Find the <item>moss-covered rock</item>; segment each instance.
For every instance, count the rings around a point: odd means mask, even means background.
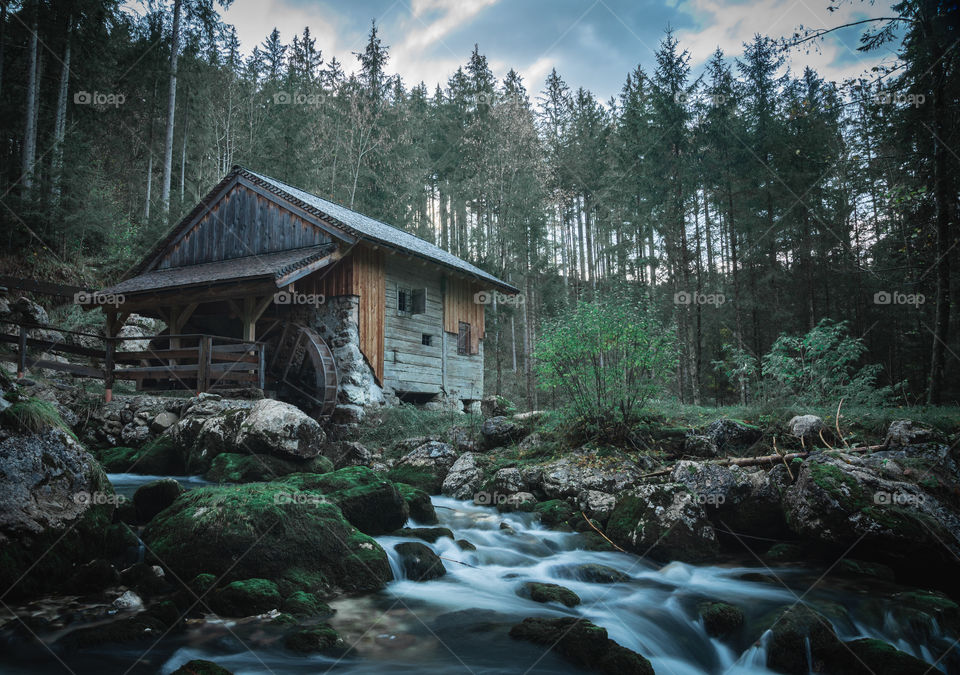
[[[862,576],[870,576],[889,581],[893,581],[895,577],[894,571],[889,567],[880,563],[849,558],[843,558],[837,565],[837,572],[851,575]]]
[[[269,580],[260,578],[253,578],[240,581],[232,582],[214,592],[210,599],[211,608],[221,615],[231,617],[242,617],[262,614],[274,609],[280,608],[282,600],[277,584]]]
[[[684,485],[673,483],[659,485],[643,485],[619,498],[616,506],[608,521],[606,534],[616,543],[626,549],[665,562],[676,560],[696,562],[713,558],[718,553],[718,542],[714,529],[697,499]]]
[[[767,668],[790,675],[805,675],[811,671],[824,672],[824,664],[830,661],[842,646],[830,621],[810,608],[802,605],[796,605],[783,611],[775,618],[770,626],[772,634],[768,649]],[[813,664],[808,662],[808,645]]]
[[[348,521],[364,533],[372,535],[386,534],[402,527],[408,518],[408,507],[394,484],[381,478],[367,467],[355,466],[324,474],[293,474],[284,478],[283,482],[301,491],[321,492],[326,498],[338,506]]]
[[[172,504],[185,490],[177,481],[171,478],[162,478],[145,484],[139,487],[134,494],[133,501],[138,522],[143,523],[149,522],[153,517]]]
[[[397,463],[388,473],[388,477],[391,481],[406,483],[425,491],[429,494],[439,494],[445,478],[458,458],[457,452],[448,444],[437,441],[427,441],[399,459]]]
[[[706,632],[710,635],[716,637],[726,637],[738,630],[744,624],[744,612],[739,608],[723,602],[705,602],[698,605],[698,614],[702,618]]]
[[[297,460],[262,454],[221,453],[214,457],[204,477],[209,481],[221,483],[244,483],[274,480],[295,473],[326,473],[333,470],[332,462],[328,458],[321,455],[307,460]]]
[[[521,590],[521,596],[528,597],[532,600],[540,603],[557,602],[568,607],[573,607],[580,604],[581,600],[579,596],[571,590],[563,586],[557,584],[536,582],[526,582]]]
[[[523,640],[546,646],[562,656],[578,667],[612,675],[653,675],[654,671],[649,661],[642,656],[620,645],[608,637],[606,630],[585,619],[564,617],[555,619],[539,618],[528,618],[511,628],[510,636],[515,639]]]
[[[611,567],[594,563],[585,563],[583,564],[572,564],[556,566],[551,569],[552,573],[561,578],[602,584],[630,582],[631,577]]]
[[[837,650],[830,666],[831,672],[842,672],[854,675],[921,675],[937,670],[926,662],[899,650],[884,641],[868,638],[844,642],[845,649]]]
[[[325,603],[318,598],[315,594],[304,591],[296,591],[284,600],[281,607],[283,612],[291,615],[300,617],[329,616],[333,614],[333,610]]]
[[[188,662],[173,672],[172,675],[232,675],[232,672],[222,667],[211,661],[199,659],[195,659]]]
[[[426,581],[444,576],[446,572],[442,561],[431,548],[418,542],[406,542],[395,545],[395,550],[400,559],[400,563],[408,579],[415,581]]]
[[[203,572],[225,575],[228,582],[252,578],[265,578],[277,583],[282,593],[288,594],[296,590],[327,590],[336,587],[346,590],[373,590],[381,588],[392,577],[385,553],[377,542],[350,525],[336,505],[329,503],[321,492],[298,489],[286,483],[252,483],[243,485],[198,488],[183,495],[170,507],[153,519],[143,534],[143,539],[161,562],[181,578],[192,578]]]
[[[439,523],[436,512],[429,495],[426,491],[405,483],[395,483],[396,486],[401,496],[407,504],[410,518],[419,524],[428,525],[434,525]]]
[[[294,632],[285,639],[285,647],[290,650],[301,653],[309,653],[330,650],[342,646],[342,640],[335,630],[327,624],[320,625]]]
[[[534,512],[539,514],[541,522],[548,527],[554,527],[565,524],[574,517],[574,511],[572,506],[564,500],[554,499],[538,503],[533,508]]]
[[[150,441],[140,448],[133,448],[120,446],[96,451],[97,457],[106,472],[111,473],[132,473],[146,475],[182,475],[187,471],[182,455],[172,437],[168,435],[162,435]]]

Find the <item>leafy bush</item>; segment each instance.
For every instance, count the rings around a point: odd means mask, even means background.
[[[569,412],[601,428],[611,423],[628,425],[640,408],[660,391],[662,374],[672,373],[677,364],[677,355],[673,340],[641,305],[621,300],[583,302],[544,328],[538,341],[534,356],[541,383],[559,392],[566,399]]]
[[[823,319],[818,325],[803,336],[780,335],[762,361],[765,384],[768,392],[774,396],[789,396],[797,400],[813,403],[824,403],[841,399],[863,404],[881,404],[887,401],[892,393],[891,387],[877,388],[877,379],[883,368],[878,364],[858,365],[867,349],[862,340],[849,335],[847,323]]]

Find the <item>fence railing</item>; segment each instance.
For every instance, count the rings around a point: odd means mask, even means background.
[[[18,377],[23,377],[32,370],[43,369],[69,373],[75,377],[103,379],[109,401],[115,380],[135,381],[137,391],[193,390],[199,392],[242,387],[265,388],[265,362],[264,345],[221,336],[198,334],[108,337],[46,325],[0,320],[0,344],[13,345],[13,350],[0,350],[0,361],[16,362]],[[132,342],[146,342],[149,348],[128,350],[121,347]],[[81,344],[96,340],[105,344],[102,349]],[[56,355],[73,360],[57,360]]]

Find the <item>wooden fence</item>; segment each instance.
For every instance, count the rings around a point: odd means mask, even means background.
[[[264,345],[225,337],[201,334],[167,335],[106,338],[102,336],[50,326],[0,320],[0,325],[14,328],[7,331],[0,330],[0,343],[15,346],[10,351],[0,350],[0,360],[17,363],[18,378],[35,369],[46,369],[68,373],[76,377],[103,379],[108,401],[115,380],[135,381],[137,391],[191,390],[201,392],[244,387],[265,388],[265,364]],[[151,348],[131,351],[117,348],[123,343],[146,341]],[[84,341],[103,341],[104,348],[83,346]],[[57,360],[51,356],[62,356],[82,363]],[[30,331],[43,331],[32,337]]]

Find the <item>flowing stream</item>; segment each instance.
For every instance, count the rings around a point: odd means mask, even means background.
[[[477,548],[463,551],[451,538],[443,537],[430,546],[443,558],[446,576],[425,583],[405,579],[394,545],[415,539],[386,536],[377,538],[390,558],[395,578],[383,592],[337,599],[330,604],[338,611],[329,621],[352,649],[343,656],[293,654],[282,647],[282,630],[260,619],[191,622],[187,630],[170,635],[153,648],[110,645],[77,653],[69,663],[75,673],[169,673],[195,657],[213,660],[239,675],[259,673],[315,673],[330,670],[341,673],[575,673],[580,671],[543,647],[510,639],[509,628],[528,616],[582,616],[605,628],[613,640],[648,657],[658,675],[731,674],[768,674],[765,664],[770,614],[801,599],[831,618],[842,640],[873,636],[932,663],[954,642],[934,623],[920,626],[898,614],[898,605],[887,597],[899,588],[863,577],[853,580],[828,577],[815,584],[823,571],[792,567],[767,568],[755,558],[736,564],[697,566],[676,562],[662,567],[634,555],[583,550],[581,535],[546,530],[528,514],[499,514],[495,509],[442,497],[432,498],[441,524]],[[743,608],[749,635],[733,646],[707,636],[696,606],[706,600],[721,600]],[[583,602],[575,607],[538,603],[517,594],[527,581],[558,583],[576,592]],[[598,565],[626,576],[624,581],[599,584],[594,567],[584,570],[583,565]],[[51,661],[48,670],[35,661],[27,668],[0,666],[2,673],[64,672]],[[947,658],[936,666],[946,673],[960,664]],[[120,492],[141,481],[130,476]]]

